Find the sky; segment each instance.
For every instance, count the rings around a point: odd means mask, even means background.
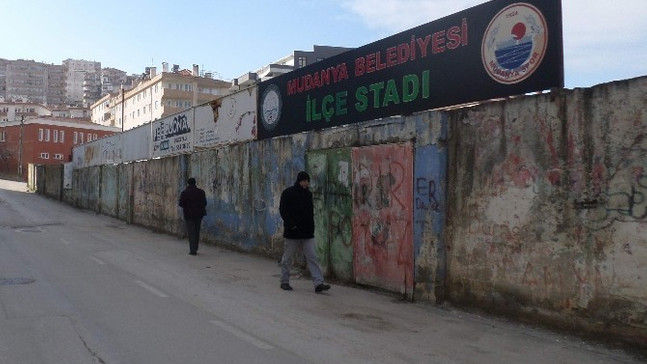
[[[24,59],[57,64],[68,58],[101,62],[102,67],[116,68],[131,74],[141,74],[147,66],[155,66],[161,72],[162,62],[188,69],[194,64],[222,79],[229,80],[260,68],[298,50],[312,50],[313,45],[360,47],[411,28],[486,2],[482,0],[193,0],[187,3],[181,1],[117,0],[106,1],[86,0],[0,0],[2,19],[0,23],[0,59]],[[562,0],[564,49],[565,88],[589,87],[597,84],[647,75],[647,0]]]

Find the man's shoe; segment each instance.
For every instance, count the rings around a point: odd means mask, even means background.
[[[287,283],[282,283],[280,286],[281,289],[286,290],[293,290],[293,288]]]
[[[188,254],[193,255],[197,255],[197,252],[191,252]]]
[[[332,287],[329,285],[321,283],[315,287],[315,292],[318,293],[322,293],[320,292],[328,290]]]

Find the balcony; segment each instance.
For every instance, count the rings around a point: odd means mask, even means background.
[[[269,64],[257,72],[258,76],[261,80],[274,77],[291,71],[295,68],[290,65],[274,64]]]
[[[237,85],[240,87],[247,87],[253,85],[257,82],[259,76],[255,73],[249,72],[237,78]]]

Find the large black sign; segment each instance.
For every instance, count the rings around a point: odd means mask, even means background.
[[[447,17],[431,22],[260,83],[258,95],[258,139],[330,127],[395,115],[407,115],[417,111],[544,90],[554,87],[563,87],[563,58],[561,0],[531,0],[523,2],[511,0],[494,0]]]

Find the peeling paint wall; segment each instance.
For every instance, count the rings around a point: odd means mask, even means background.
[[[118,193],[120,186],[118,179],[118,169],[116,165],[105,165],[101,167],[101,188],[100,199],[101,213],[109,216],[116,217],[118,212]]]
[[[182,235],[183,227],[177,200],[188,176],[193,176],[207,193],[208,209],[203,225],[203,241],[276,257],[283,251],[282,224],[278,209],[280,195],[301,169],[310,172],[316,211],[316,237],[318,254],[327,274],[346,282],[368,284],[424,300],[452,302],[547,322],[557,326],[599,332],[647,346],[647,266],[647,76],[588,88],[524,96],[443,112],[427,112],[264,140],[243,142],[183,155],[119,166],[116,174],[93,167],[74,170],[71,201],[84,208],[101,211],[115,199],[101,194],[118,191],[118,216],[130,222]]]
[[[306,162],[306,170],[310,173],[311,179],[310,188],[313,194],[315,217],[315,236],[318,260],[325,275],[332,276],[345,281],[353,282],[355,278],[353,271],[352,208],[352,165],[350,148],[310,151],[308,152]]]
[[[634,340],[647,344],[647,292],[644,282],[647,277],[647,149],[647,77],[602,85],[589,89],[564,90],[550,94],[522,97],[451,113],[450,197],[449,232],[451,236],[448,252],[447,288],[452,301],[519,315],[575,323],[574,327],[609,333],[620,329]]]
[[[63,172],[63,167],[62,163],[57,165],[52,165],[52,167],[46,168],[44,164],[37,167],[43,168],[41,174],[44,174],[45,179],[45,183],[44,190],[46,195],[51,198],[60,199],[62,198],[63,180],[62,182]]]
[[[353,217],[352,221],[354,253],[353,269],[358,283],[379,287],[411,296],[413,291],[413,218],[412,199],[413,156],[411,144],[398,145],[392,144],[352,149],[353,169]]]
[[[178,185],[181,178],[179,156],[160,159],[156,159],[145,162],[134,163],[133,180],[133,223],[149,227],[159,231],[172,232],[180,231],[182,224],[182,217],[179,212],[177,205],[180,189]]]
[[[132,214],[134,207],[131,199],[133,195],[133,172],[134,164],[121,164],[117,166],[117,213],[116,217],[127,222],[132,222]]]

